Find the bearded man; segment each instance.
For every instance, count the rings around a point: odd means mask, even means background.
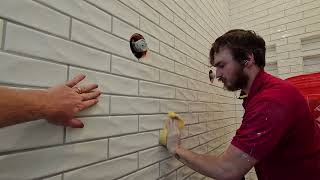
[[[189,167],[205,175],[219,180],[230,179],[240,179],[254,166],[259,180],[283,180],[287,179],[294,180],[320,180],[320,130],[311,115],[306,101],[297,89],[287,82],[271,75],[264,71],[265,61],[265,41],[253,31],[238,29],[229,31],[215,40],[210,51],[210,62],[216,69],[216,77],[223,82],[224,86],[227,90],[234,91],[240,90],[247,95],[243,102],[243,106],[245,111],[241,125],[232,140],[230,145],[223,154],[217,157],[210,155],[201,155],[180,147],[180,134],[176,127],[177,123],[171,120],[169,122],[167,145],[168,150]]]

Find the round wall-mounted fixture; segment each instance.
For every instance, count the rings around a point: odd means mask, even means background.
[[[146,41],[142,35],[137,33],[136,33],[132,35],[130,39],[130,46],[131,50],[135,57],[139,59],[145,57],[147,53],[148,49]]]
[[[215,76],[212,70],[209,70],[209,79],[211,83],[213,83]]]

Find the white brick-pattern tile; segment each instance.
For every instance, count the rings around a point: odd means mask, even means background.
[[[161,42],[160,45],[160,54],[174,60],[183,64],[186,64],[186,55],[173,48],[166,44]]]
[[[156,180],[159,176],[159,164],[154,164],[154,165],[147,167],[131,174],[120,179],[118,180]]]
[[[113,17],[112,32],[116,35],[128,40],[129,40],[131,36],[135,33],[138,33],[143,34],[143,35],[147,42],[148,46],[148,48],[154,51],[159,52],[159,40],[137,29],[137,28],[122,21],[117,18]]]
[[[164,56],[158,54],[151,51],[150,50],[145,58],[145,61],[142,63],[148,64],[155,67],[165,70],[173,72],[174,70],[174,61]],[[158,49],[159,51],[159,48]]]
[[[142,30],[150,34],[156,38],[157,38],[166,43],[172,46],[174,45],[174,36],[172,35],[168,32],[155,24],[149,20],[143,17],[140,17],[140,26],[141,30]]]
[[[43,58],[62,63],[74,65],[106,71],[110,71],[110,55],[90,48],[58,38],[53,36],[38,32],[34,30],[10,23],[8,23],[6,30],[5,44],[4,49]]]
[[[0,140],[2,145],[0,149],[1,152],[16,150],[23,149],[33,148],[38,147],[51,145],[62,144],[63,142],[63,128],[55,126],[51,124],[44,120],[40,120],[38,121],[30,122],[0,129]]]
[[[186,179],[188,180],[202,180],[206,177],[205,176],[199,173],[195,173],[193,174]]]
[[[176,88],[176,97],[177,99],[186,100],[195,101],[197,99],[197,95],[196,91],[193,91],[188,89]]]
[[[157,0],[142,0],[144,1],[150,6],[155,9],[162,15],[164,16],[171,21],[173,21],[173,13],[165,4],[167,3],[163,3]]]
[[[168,119],[167,115],[165,114],[158,114],[156,115],[140,115],[139,118],[139,131],[143,131],[159,129],[163,128],[165,120]]]
[[[177,180],[182,180],[189,176],[190,175],[194,172],[193,170],[186,166],[185,166],[181,167],[181,168],[177,170]]]
[[[0,179],[29,179],[38,178],[47,175],[61,172],[70,169],[71,169],[85,165],[107,159],[108,140],[100,140],[98,141],[86,142],[84,143],[68,145],[31,151],[8,155],[1,156],[0,164],[8,164],[5,166],[0,166],[1,176],[0,174]],[[32,170],[37,169],[37,172]],[[50,160],[50,163],[47,162]]]
[[[188,103],[183,101],[169,100],[161,100],[160,103],[160,111],[164,113],[171,111],[178,112],[188,112]]]
[[[45,31],[64,37],[68,37],[69,35],[70,17],[64,15],[52,9],[48,8],[33,1],[29,1],[23,0],[25,1],[15,0],[2,0],[0,8],[0,17],[4,18],[28,25],[39,29]]]
[[[177,176],[177,171],[174,171],[170,173],[171,174],[166,175],[159,179],[162,180],[176,180]]]
[[[141,79],[153,81],[159,81],[159,70],[155,68],[150,67],[143,64],[127,60],[116,56],[112,56],[112,67],[111,72],[116,73],[114,74],[124,75]]]
[[[166,98],[170,98],[170,99],[175,97],[175,88],[170,86],[153,83],[141,81],[139,83],[139,95],[144,96],[148,96]]]
[[[219,154],[226,148],[236,129],[240,124],[243,111],[237,104],[234,93],[223,90],[223,85],[215,81],[211,84],[208,77],[209,65],[208,58],[211,45],[217,37],[236,25],[249,28],[256,28],[267,41],[267,45],[273,45],[273,53],[268,54],[268,58],[277,62],[280,77],[289,76],[302,71],[304,62],[312,63],[310,58],[306,59],[300,56],[312,56],[318,54],[317,42],[304,41],[308,39],[317,39],[319,32],[319,3],[315,1],[265,1],[219,1],[203,0],[199,1],[155,0],[23,0],[5,0],[0,3],[0,85],[11,86],[18,88],[45,88],[64,83],[80,73],[86,74],[86,78],[78,86],[90,83],[98,83],[101,93],[98,104],[77,114],[76,118],[82,120],[85,126],[80,129],[66,128],[48,124],[45,119],[0,129],[2,148],[1,146],[0,179],[28,179],[69,180],[106,179],[114,180],[201,179],[206,178],[188,168],[170,155],[164,147],[159,145],[159,134],[167,117],[168,111],[174,111],[185,120],[185,127],[181,132],[182,146],[200,154],[206,153]],[[138,59],[131,52],[129,41],[134,32],[143,35],[148,45],[148,52],[144,58]]]
[[[120,177],[137,169],[137,153],[129,155],[128,155],[100,163],[87,167],[82,168],[74,171],[69,172],[64,174],[64,180],[78,180],[99,179],[115,179]]]
[[[59,175],[55,176],[43,179],[44,180],[62,180],[62,175]]]
[[[157,24],[159,24],[159,13],[152,8],[146,3],[141,0],[119,0],[131,8],[137,11],[137,12],[143,14],[141,15],[147,18],[153,22]]]
[[[98,27],[108,31],[111,31],[111,16],[108,14],[86,2],[85,1],[73,0],[66,1],[62,0],[38,0],[38,2],[41,2],[49,6],[59,10],[67,14],[82,20],[90,24],[92,24]]]
[[[139,27],[139,15],[128,7],[119,1],[117,0],[110,0],[106,1],[102,0],[88,0],[88,1],[96,6],[109,13],[116,17],[120,18],[131,24],[132,24],[137,27]]]
[[[190,125],[189,128],[189,135],[195,135],[206,132],[207,129],[206,124],[207,123],[200,123],[198,124]]]
[[[0,82],[4,83],[17,84],[27,85],[40,86],[47,87],[66,82],[67,70],[67,66],[52,63],[39,60],[35,60],[30,58],[28,58],[21,56],[4,53],[0,52],[1,65],[0,70]],[[56,78],[49,78],[53,76]]]
[[[159,100],[155,99],[147,98],[129,97],[119,96],[112,96],[111,99],[111,114],[140,114],[138,113],[147,114],[158,113],[160,108],[160,105]]]
[[[265,38],[267,44],[276,42],[275,47],[276,53],[274,54],[274,58],[277,62],[277,66],[275,70],[280,78],[286,78],[304,73],[307,73],[311,71],[304,69],[302,59],[311,56],[319,55],[319,47],[315,44],[310,47],[314,49],[305,53],[301,53],[303,39],[307,38],[312,39],[320,34],[319,21],[319,12],[320,5],[319,1],[269,1],[263,0],[258,3],[247,2],[243,2],[243,6],[231,8],[230,12],[231,16],[231,28],[237,28],[244,25],[250,29],[254,30]],[[257,17],[258,13],[262,16]],[[313,72],[318,72],[315,69]],[[254,17],[257,19],[252,19]],[[296,60],[298,58],[301,60]]]
[[[160,163],[160,176],[161,176],[165,175],[182,166],[183,164],[181,162],[174,158],[170,158],[170,159],[165,160],[161,162]]]
[[[179,39],[184,40],[185,40],[186,33],[181,30],[180,28],[165,17],[161,15],[160,18],[160,27],[161,27],[166,30],[170,33],[172,34]],[[176,38],[175,40],[177,40]]]
[[[103,50],[107,51],[110,53],[114,53],[118,55],[124,56],[128,58],[134,59],[134,57],[129,47],[129,42],[119,38],[111,34],[105,32],[101,30],[88,25],[76,20],[72,20],[72,24],[71,37],[72,40]]]
[[[101,138],[111,136],[124,134],[129,133],[133,133],[138,131],[138,116],[112,116],[108,117],[93,117],[81,118],[81,119],[84,124],[85,128],[83,129],[79,129],[67,128],[66,137],[66,142],[71,142],[75,141],[91,139],[96,138]]]
[[[162,71],[160,71],[160,82],[163,83],[171,85],[175,85],[177,86],[186,88],[187,86],[188,80],[187,78],[180,75],[175,74],[170,72]]]
[[[101,91],[105,93],[113,93],[131,95],[137,95],[138,93],[138,81],[136,80],[123,77],[99,72],[72,67],[70,69],[70,73],[71,77],[75,76],[75,75],[80,73],[84,74],[88,77],[87,78],[83,83],[87,83],[89,82],[98,84]],[[109,83],[112,83],[112,86],[109,85]]]
[[[159,134],[158,130],[153,132],[148,132],[131,135],[123,136],[112,138],[110,138],[109,146],[109,157],[113,157],[125,154],[139,150],[154,146],[158,144],[159,144]]]
[[[164,159],[169,157],[170,155],[170,154],[165,147],[161,146],[160,146],[153,148],[149,149],[139,152],[139,168],[147,166],[156,162],[158,162]]]
[[[2,43],[3,37],[3,32],[4,26],[4,22],[1,18],[0,20],[0,40]]]

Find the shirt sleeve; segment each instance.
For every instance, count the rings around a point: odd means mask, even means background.
[[[240,127],[237,131],[231,142],[231,144],[235,146],[257,160],[261,160],[277,146],[288,130],[291,124],[289,114],[283,105],[268,100],[260,100],[253,103],[246,108],[247,109],[244,115],[242,123]]]

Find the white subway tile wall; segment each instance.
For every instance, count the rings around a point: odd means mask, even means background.
[[[320,54],[320,0],[314,0],[226,0],[215,0],[73,0],[2,0],[0,4],[0,71],[0,85],[22,88],[26,87],[45,88],[64,82],[79,73],[87,74],[87,81],[98,83],[103,93],[98,104],[78,115],[85,125],[85,129],[75,129],[59,127],[48,124],[43,120],[27,123],[1,129],[0,168],[0,179],[16,179],[77,180],[106,179],[137,180],[170,179],[174,180],[187,179],[191,180],[210,179],[190,169],[170,156],[163,147],[159,145],[159,131],[163,126],[168,111],[175,111],[185,119],[186,127],[183,132],[182,146],[199,153],[220,154],[226,148],[240,123],[243,112],[240,100],[235,99],[235,94],[224,90],[221,84],[216,82],[211,84],[208,77],[209,65],[208,56],[211,45],[218,36],[233,28],[252,29],[263,36],[268,45],[267,60],[272,67],[268,67],[280,77],[284,78],[308,72],[319,71],[314,65],[318,67]],[[145,38],[150,48],[145,58],[138,60],[132,55],[129,45],[129,38],[134,33],[141,33]],[[253,171],[248,174],[247,178],[255,179]]]
[[[199,174],[172,158],[165,148],[159,144],[159,133],[167,116],[167,111],[175,111],[185,119],[186,125],[182,137],[182,145],[199,153],[210,153],[229,141],[236,128],[235,119],[236,112],[234,94],[224,91],[221,84],[215,82],[211,84],[208,77],[209,66],[208,55],[212,42],[230,28],[231,22],[229,15],[229,2],[205,0],[198,1],[156,0],[47,0],[5,0],[0,3],[0,58],[2,62],[0,68],[0,85],[22,88],[46,88],[62,83],[80,73],[86,74],[87,78],[83,83],[93,82],[98,84],[103,93],[97,105],[76,115],[84,122],[85,127],[81,129],[64,128],[52,125],[43,120],[27,123],[1,129],[0,168],[0,179],[21,179],[68,180],[117,179],[121,180],[190,179],[202,179],[206,177]],[[137,60],[131,52],[128,39],[135,33],[143,34],[150,50],[144,59]],[[215,148],[209,145],[219,141]],[[310,12],[309,17],[313,16]]]
[[[276,72],[280,78],[286,78],[297,75],[312,72],[317,72],[320,70],[303,64],[312,64],[311,59],[317,64],[319,63],[320,48],[318,45],[320,42],[320,30],[319,26],[320,20],[320,0],[299,0],[294,1],[288,0],[279,0],[269,1],[265,0],[257,1],[251,0],[240,3],[235,3],[237,0],[231,0],[230,14],[231,16],[231,28],[243,28],[255,30],[259,34],[266,40],[268,46],[275,46],[274,51],[268,51],[273,55],[267,53],[267,61],[276,61],[270,64],[270,72]],[[304,47],[306,39],[313,39],[313,42]],[[265,12],[263,16],[256,16],[261,12]],[[277,68],[275,70],[275,62]]]

